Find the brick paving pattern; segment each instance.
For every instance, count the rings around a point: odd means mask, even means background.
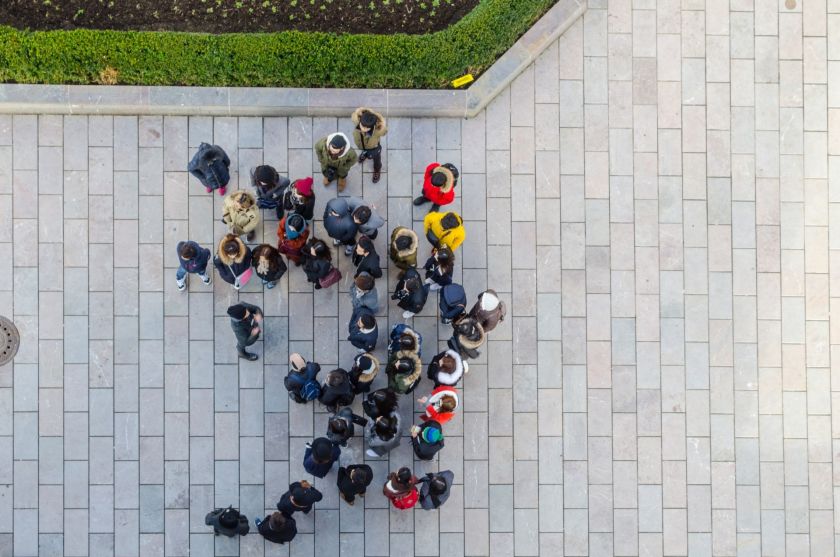
[[[343,459],[368,462],[379,477],[364,500],[351,507],[338,500],[333,474],[315,484],[326,494],[312,514],[296,516],[300,533],[290,546],[265,545],[261,537],[215,538],[202,521],[213,505],[237,504],[251,519],[272,508],[290,481],[302,478],[303,443],[325,430],[327,414],[319,407],[290,404],[282,384],[289,352],[298,351],[323,365],[348,367],[355,350],[344,340],[350,311],[346,277],[338,289],[314,292],[296,267],[270,292],[253,280],[238,296],[265,309],[266,324],[255,364],[238,360],[225,309],[238,295],[217,277],[211,289],[192,279],[188,293],[177,292],[175,243],[189,237],[211,248],[223,233],[220,196],[207,195],[185,169],[199,142],[212,141],[227,149],[234,169],[231,187],[248,188],[248,168],[265,161],[292,178],[316,175],[319,217],[327,200],[312,150],[313,141],[333,130],[350,131],[349,119],[65,116],[0,116],[0,314],[13,316],[24,340],[14,365],[0,369],[0,512],[0,555],[287,555],[299,556],[832,555],[840,522],[834,512],[840,478],[833,466],[840,426],[831,413],[840,391],[835,368],[840,329],[829,314],[840,302],[840,229],[829,227],[840,215],[840,1],[729,0],[591,0],[589,11],[476,119],[391,119],[381,183],[370,183],[371,162],[351,173],[346,194],[364,195],[393,226],[410,223],[421,231],[423,210],[411,207],[427,162],[456,163],[462,176],[454,209],[461,211],[469,233],[455,272],[471,299],[488,286],[500,292],[510,310],[465,378],[463,411],[447,427],[446,447],[432,463],[415,463],[415,472],[451,468],[457,483],[448,502],[436,512],[390,510],[377,485],[387,472],[414,459],[407,441],[385,459],[367,459],[360,437],[353,440]],[[425,363],[449,335],[432,302],[413,321],[426,339]],[[386,299],[397,275],[393,265],[380,283],[380,328],[402,321],[400,309]],[[275,219],[260,234],[273,243]],[[375,241],[384,256],[388,232]]]

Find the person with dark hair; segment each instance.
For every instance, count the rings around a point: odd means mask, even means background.
[[[468,362],[464,361],[458,351],[449,349],[436,355],[429,364],[427,370],[427,376],[434,384],[434,389],[441,385],[452,386],[456,386],[465,373],[469,371]]]
[[[185,290],[187,285],[187,273],[196,273],[205,285],[211,285],[211,276],[206,273],[206,268],[211,256],[210,250],[202,247],[196,242],[189,240],[178,242],[176,249],[179,260],[179,267],[176,273],[176,283],[179,291]]]
[[[250,174],[252,187],[255,189],[257,205],[260,209],[274,209],[279,220],[283,217],[282,199],[283,193],[289,185],[289,179],[284,177],[279,176],[275,168],[269,165],[261,165],[251,169]]]
[[[306,444],[306,450],[304,455],[303,466],[306,471],[312,475],[319,478],[324,478],[329,472],[335,462],[339,459],[341,452],[339,447],[323,437],[319,437],[312,442]]]
[[[313,283],[315,289],[322,289],[322,283],[334,268],[331,262],[331,253],[330,249],[324,241],[313,237],[309,241],[302,252],[303,256],[303,269],[309,282]]]
[[[319,401],[326,406],[329,411],[335,413],[340,407],[352,405],[354,397],[352,386],[348,373],[343,368],[337,368],[329,372],[322,385]]]
[[[452,283],[452,279],[454,270],[455,258],[454,253],[446,246],[441,248],[432,250],[432,254],[426,262],[424,266],[425,274],[425,283],[429,285],[431,290],[435,291]]]
[[[229,537],[233,537],[237,535],[245,535],[249,532],[250,528],[247,517],[231,506],[227,508],[218,508],[206,515],[205,520],[205,524],[213,527],[215,535],[223,535]]]
[[[499,297],[495,290],[489,289],[479,294],[477,301],[468,314],[479,323],[485,333],[492,331],[497,326],[499,322],[503,321],[506,314],[506,307],[503,301]]]
[[[251,275],[252,252],[239,237],[233,234],[226,234],[219,243],[218,250],[213,262],[222,280],[232,285],[237,290],[247,283]]]
[[[453,387],[443,385],[434,389],[429,397],[421,397],[418,402],[425,405],[425,411],[421,416],[421,420],[426,421],[434,420],[443,425],[453,418],[459,405],[459,398],[456,389]]]
[[[451,212],[444,213],[438,212],[429,212],[424,219],[424,232],[428,240],[434,248],[448,247],[454,253],[463,242],[466,236],[466,232],[463,224],[463,220],[457,213]]]
[[[230,165],[230,159],[223,149],[217,145],[212,145],[202,142],[188,165],[188,171],[204,185],[208,194],[217,189],[220,196],[224,196],[226,192],[226,187],[230,179],[229,169]]]
[[[379,307],[378,294],[373,277],[366,272],[356,276],[350,289],[349,294],[354,310],[360,307],[365,307],[374,313],[379,311]]]
[[[349,504],[353,506],[356,496],[364,497],[367,488],[373,480],[373,472],[370,466],[363,464],[339,467],[336,483],[341,497]]]
[[[290,213],[280,220],[277,231],[278,241],[278,250],[299,267],[302,263],[303,249],[309,237],[309,231],[306,221],[302,215],[295,213]]]
[[[237,304],[233,305],[228,308],[227,313],[230,318],[231,326],[237,339],[237,349],[239,357],[250,361],[254,361],[258,359],[257,355],[246,350],[246,347],[254,344],[258,339],[260,335],[263,318],[262,310],[257,306],[244,302],[240,302]]]
[[[308,362],[298,353],[292,353],[289,358],[290,365],[290,369],[284,380],[284,385],[289,394],[289,397],[297,403],[303,404],[321,397],[321,387],[317,380],[317,376],[320,370],[320,365],[315,362]]]
[[[262,281],[263,285],[268,289],[272,289],[287,271],[287,267],[278,250],[273,246],[269,244],[261,244],[252,251],[252,265],[257,275]]]
[[[418,480],[409,468],[403,467],[396,472],[391,473],[383,487],[383,493],[389,500],[395,508],[403,510],[410,509],[417,503],[419,496],[416,486]]]
[[[330,441],[343,447],[346,446],[348,440],[354,436],[355,432],[355,425],[366,426],[368,422],[366,418],[354,414],[351,408],[344,406],[339,411],[329,418],[327,428],[327,437]]]
[[[277,509],[286,516],[290,517],[296,512],[302,512],[308,515],[314,504],[322,500],[323,496],[320,491],[313,487],[306,479],[290,484],[287,492],[282,495],[277,505]]]
[[[399,446],[402,427],[402,419],[399,411],[395,410],[386,416],[379,416],[369,423],[365,431],[365,435],[369,449],[365,453],[371,457],[380,457],[385,455],[390,451]]]
[[[329,201],[326,205],[323,220],[323,224],[329,235],[334,241],[335,246],[341,244],[345,246],[345,255],[349,256],[353,253],[357,232],[367,236],[372,240],[376,238],[379,228],[384,225],[384,219],[373,211],[363,200],[357,197],[338,197]]]
[[[418,459],[428,461],[433,459],[436,453],[444,447],[444,440],[441,424],[434,420],[430,420],[422,423],[421,425],[415,425],[411,427],[412,446],[415,454]]]
[[[464,289],[460,284],[454,283],[450,283],[441,289],[439,295],[439,311],[441,323],[448,324],[465,314],[467,301]]]
[[[317,157],[324,177],[323,182],[326,187],[338,178],[338,192],[342,192],[346,186],[346,179],[349,172],[358,159],[356,152],[349,144],[345,134],[337,132],[323,137],[315,143],[314,148]]]
[[[433,510],[438,508],[445,503],[449,496],[454,480],[454,473],[448,469],[437,473],[427,473],[426,476],[418,481],[421,485],[419,495],[419,501],[423,510]]]
[[[373,170],[372,183],[378,183],[380,179],[382,166],[381,157],[382,148],[380,142],[382,137],[386,135],[388,131],[385,118],[379,113],[369,108],[359,107],[352,113],[351,118],[354,125],[353,135],[356,146],[361,152],[358,159],[359,164],[369,158],[373,160]]]
[[[349,374],[354,394],[366,393],[370,391],[371,384],[377,375],[379,370],[379,362],[377,358],[369,353],[361,353],[354,358],[354,362]]]
[[[230,233],[240,236],[247,233],[246,240],[250,242],[255,238],[256,229],[260,221],[260,215],[256,204],[256,200],[250,192],[244,191],[235,191],[224,197],[222,221],[228,225]]]
[[[378,328],[375,316],[368,308],[361,306],[353,310],[348,326],[349,335],[347,340],[361,352],[372,352],[375,348],[378,338]]]
[[[390,334],[390,343],[388,347],[389,357],[399,351],[403,351],[415,353],[418,357],[422,357],[422,335],[416,330],[407,324],[403,323],[398,323],[392,327]]]
[[[312,188],[313,184],[312,176],[296,180],[285,189],[282,194],[281,203],[278,207],[278,214],[284,210],[286,214],[293,213],[300,214],[307,222],[311,222],[314,217],[315,196]]]
[[[374,278],[381,278],[383,275],[380,265],[380,258],[375,249],[373,242],[369,237],[362,235],[357,242],[352,257],[352,262],[356,269],[356,276],[362,273],[368,273]]]
[[[424,176],[422,195],[414,199],[413,204],[417,206],[430,202],[433,204],[429,212],[438,211],[441,206],[449,204],[453,202],[455,197],[455,188],[457,184],[459,173],[458,169],[450,163],[441,164],[434,162],[427,166]]]
[[[453,328],[453,332],[452,336],[448,341],[449,348],[458,351],[463,359],[472,358],[474,359],[480,356],[479,348],[483,345],[486,339],[486,335],[480,323],[474,318],[468,315],[464,315],[452,322]]]
[[[374,420],[381,416],[389,416],[394,413],[398,413],[398,399],[396,393],[389,388],[382,388],[368,394],[362,404],[364,413]]]
[[[422,377],[422,366],[421,361],[415,352],[404,350],[399,350],[390,357],[386,370],[388,377],[388,386],[393,390],[399,394],[407,394],[413,391],[419,383]]]
[[[398,300],[398,306],[405,310],[402,318],[409,319],[422,310],[427,300],[429,289],[428,285],[423,283],[419,274],[415,268],[411,268],[401,273],[394,293],[390,299]]]
[[[412,229],[402,226],[398,226],[392,231],[390,245],[390,258],[399,269],[406,270],[417,265],[418,240],[417,235]]]
[[[274,543],[281,544],[292,541],[297,533],[296,523],[295,519],[278,511],[274,511],[271,515],[267,515],[264,519],[255,518],[255,523],[260,534],[267,540]]]

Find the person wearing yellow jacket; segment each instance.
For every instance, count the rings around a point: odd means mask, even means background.
[[[463,224],[463,220],[457,213],[451,212],[429,212],[424,219],[424,231],[427,238],[432,245],[436,248],[448,247],[451,251],[455,252],[467,236]]]
[[[230,232],[235,235],[240,236],[247,233],[247,240],[252,241],[255,235],[255,231],[260,221],[259,211],[254,197],[250,192],[244,191],[237,191],[229,194],[225,197],[223,205],[223,222],[228,225]]]

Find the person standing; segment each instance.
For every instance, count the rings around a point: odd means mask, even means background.
[[[226,192],[226,187],[230,179],[229,169],[230,165],[230,159],[223,149],[217,145],[211,145],[202,142],[188,165],[188,171],[205,186],[207,193],[217,190],[220,196],[224,196]]]
[[[433,459],[436,453],[444,447],[444,440],[441,424],[433,420],[422,422],[422,425],[415,425],[411,427],[412,447],[415,454],[418,459],[428,461]]]
[[[251,182],[256,192],[257,206],[261,209],[275,210],[278,220],[283,217],[282,200],[283,192],[289,187],[289,179],[284,177],[280,177],[276,170],[270,165],[261,165],[251,169]]]
[[[314,216],[315,196],[312,188],[313,184],[312,176],[296,180],[289,186],[284,191],[282,195],[281,206],[278,207],[278,211],[292,212],[300,214],[307,222],[311,222]]]
[[[449,496],[454,480],[454,473],[448,469],[437,473],[428,473],[418,481],[421,485],[419,495],[419,501],[423,510],[433,510],[438,508],[445,503]]]
[[[327,186],[337,179],[338,183],[337,188],[340,193],[346,188],[346,179],[349,172],[358,159],[356,152],[349,144],[346,135],[337,131],[324,137],[315,143],[314,148],[317,157],[321,165],[321,170],[324,177],[323,184]]]
[[[361,235],[357,242],[352,257],[352,262],[356,269],[355,275],[357,276],[362,273],[368,273],[374,278],[381,278],[383,275],[380,265],[380,258],[376,251],[372,240],[367,235]]]
[[[247,517],[231,506],[227,508],[219,508],[207,514],[205,518],[205,524],[213,527],[215,535],[224,535],[228,537],[233,537],[237,535],[245,535],[249,532],[250,528]]]
[[[347,441],[355,435],[355,425],[366,426],[368,422],[366,418],[354,414],[351,408],[345,406],[338,410],[339,411],[329,418],[327,428],[327,438],[333,443],[343,447],[347,446]]]
[[[416,504],[419,498],[419,494],[416,485],[419,481],[408,467],[402,467],[396,472],[391,473],[383,487],[383,493],[389,500],[395,508],[402,510],[410,509]]]
[[[294,353],[289,356],[290,369],[284,380],[284,385],[288,392],[291,399],[300,404],[304,404],[310,401],[319,399],[321,393],[321,388],[317,378],[321,366],[315,362],[308,362],[298,353]]]
[[[289,485],[288,491],[282,495],[277,505],[277,510],[287,516],[291,516],[296,512],[302,512],[308,515],[314,504],[322,500],[323,496],[321,492],[314,487],[306,480],[300,480]]]
[[[411,318],[422,310],[426,302],[429,290],[429,286],[424,284],[416,268],[413,267],[401,273],[394,293],[391,298],[398,301],[398,307],[404,310],[402,318],[407,319]]]
[[[363,464],[358,465],[352,465],[345,467],[340,467],[337,476],[337,485],[341,498],[345,500],[348,504],[353,505],[356,496],[364,497],[367,488],[373,480],[373,472],[370,466]]]
[[[455,388],[443,385],[434,389],[429,397],[422,397],[417,401],[425,405],[425,411],[421,416],[421,420],[426,421],[434,420],[443,425],[453,418],[456,410],[459,405],[459,398]]]
[[[287,266],[280,255],[279,251],[273,246],[269,244],[262,244],[253,250],[252,255],[252,265],[257,275],[262,281],[263,285],[268,289],[274,288],[276,284],[287,270]]]
[[[348,326],[348,341],[361,352],[371,352],[375,349],[378,338],[378,326],[373,311],[363,306],[361,306],[353,310]]]
[[[246,234],[246,240],[250,242],[255,238],[256,233],[256,229],[260,221],[260,217],[255,198],[250,192],[244,191],[235,191],[225,197],[223,205],[223,222],[228,225],[229,231],[233,234],[240,236]]]
[[[277,231],[278,241],[278,250],[299,267],[302,263],[303,249],[309,237],[309,230],[306,221],[302,215],[295,213],[290,213],[280,220]]]
[[[263,317],[262,310],[257,306],[244,302],[240,302],[237,304],[233,305],[228,308],[227,313],[230,317],[231,325],[237,340],[237,349],[239,357],[250,361],[254,361],[258,359],[257,354],[251,353],[245,348],[252,345],[259,339]]]
[[[429,284],[432,291],[438,290],[452,283],[452,279],[454,270],[455,257],[452,251],[448,247],[444,247],[439,249],[433,249],[432,254],[426,262],[424,266],[426,280],[426,284]]]
[[[419,383],[422,377],[422,365],[420,359],[415,352],[399,350],[392,355],[386,368],[386,372],[388,376],[388,387],[400,394],[407,394],[413,391]]]
[[[369,449],[365,453],[371,457],[380,457],[384,456],[399,445],[402,428],[402,418],[398,411],[393,411],[390,415],[377,417],[376,419],[369,423],[365,431],[365,435]]]
[[[351,301],[354,310],[360,307],[366,307],[376,314],[379,310],[378,294],[373,277],[366,272],[355,277],[354,282],[350,289],[349,294]]]
[[[362,404],[363,410],[366,415],[374,420],[381,416],[389,416],[395,413],[399,414],[398,405],[398,399],[396,393],[392,390],[388,388],[381,388],[368,394]]]
[[[390,243],[390,249],[389,254],[391,259],[397,267],[404,271],[412,267],[416,267],[417,261],[418,239],[416,234],[412,229],[402,226],[398,226],[392,231]]]
[[[390,342],[388,348],[389,357],[400,351],[415,353],[418,358],[422,357],[422,335],[406,323],[398,323],[392,327],[390,334]]]
[[[372,183],[378,183],[381,176],[381,154],[382,148],[380,142],[382,137],[386,135],[388,131],[385,118],[379,113],[369,108],[359,107],[351,114],[351,119],[355,126],[353,135],[356,146],[361,152],[358,158],[360,164],[369,158],[373,160],[373,170]]]
[[[369,353],[361,353],[354,358],[354,362],[349,374],[354,394],[360,394],[369,392],[373,381],[377,375],[379,370],[379,362],[377,358]]]
[[[260,534],[267,540],[274,543],[281,544],[292,541],[297,534],[296,521],[292,516],[287,516],[277,510],[275,512],[261,520],[255,517],[255,523]]]
[[[202,247],[196,242],[188,240],[178,243],[176,248],[179,260],[179,267],[176,273],[176,282],[179,291],[185,291],[187,284],[187,274],[192,273],[197,274],[205,285],[210,285],[212,279],[206,272],[206,268],[211,256],[210,250]]]
[[[343,368],[337,368],[329,372],[321,388],[321,394],[319,400],[329,411],[335,413],[340,407],[352,405],[354,397],[352,386],[348,373]]]
[[[465,373],[469,372],[468,362],[464,361],[458,351],[449,349],[436,355],[429,364],[427,370],[427,377],[434,382],[434,388],[444,385],[453,387],[457,385]]]
[[[463,359],[470,358],[474,359],[480,356],[479,348],[483,345],[486,339],[486,335],[480,323],[474,318],[468,315],[463,315],[452,323],[453,327],[453,334],[447,343],[450,348],[459,352]]]
[[[454,253],[463,242],[466,236],[466,232],[463,224],[463,220],[457,213],[451,212],[444,213],[438,212],[429,212],[424,218],[424,232],[427,238],[434,248],[438,249],[443,247],[447,247]]]
[[[468,314],[477,321],[481,326],[485,333],[491,331],[497,326],[499,322],[503,321],[506,314],[506,307],[504,303],[498,296],[495,290],[489,289],[479,294],[477,301]]]
[[[356,235],[360,232],[373,240],[378,234],[378,228],[384,225],[384,219],[376,213],[359,198],[355,197],[337,197],[330,200],[326,205],[323,218],[323,225],[336,246],[340,244],[345,245],[345,255],[351,256],[356,242]]]
[[[222,280],[232,285],[237,291],[248,282],[253,272],[251,267],[252,259],[252,252],[239,237],[233,234],[227,234],[220,241],[217,254],[214,258],[213,262]]]
[[[319,437],[312,442],[306,444],[306,450],[304,455],[303,466],[308,473],[319,478],[324,478],[329,472],[335,462],[339,459],[341,451],[338,446],[330,442],[327,438]]]
[[[455,188],[459,175],[458,169],[450,163],[441,164],[434,162],[427,166],[424,176],[424,182],[422,191],[422,195],[413,200],[413,205],[418,206],[429,202],[433,203],[430,212],[439,210],[441,206],[450,204],[454,201],[455,195]]]
[[[321,289],[325,283],[328,276],[332,272],[334,268],[331,262],[331,251],[324,241],[313,237],[309,241],[302,252],[303,262],[303,269],[309,282],[313,283],[315,289]]]

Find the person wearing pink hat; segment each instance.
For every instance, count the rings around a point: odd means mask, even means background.
[[[278,213],[282,211],[300,214],[307,222],[311,222],[314,216],[315,197],[313,189],[313,177],[304,177],[296,180],[286,187],[281,199],[282,203],[278,209]]]

